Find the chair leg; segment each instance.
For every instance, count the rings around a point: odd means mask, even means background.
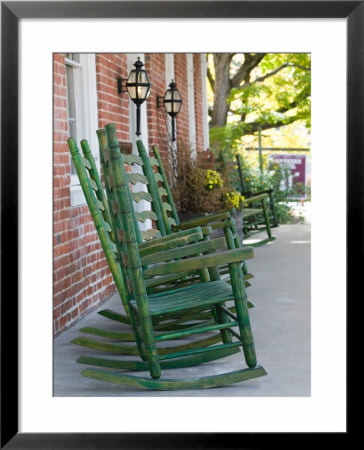
[[[235,248],[240,248],[242,247],[242,243],[240,239],[239,234],[237,230],[236,223],[233,219],[231,225],[231,227],[232,231],[235,236],[234,240],[235,246]],[[245,261],[243,261],[241,265],[242,270],[243,272],[243,276],[248,275],[248,271],[247,266]],[[244,221],[242,217],[241,231],[243,235],[244,233]]]
[[[230,225],[230,227],[225,227],[224,230],[225,237],[228,249],[235,249],[235,242],[232,230]],[[233,220],[232,218],[231,221]]]
[[[158,379],[161,375],[161,369],[160,367],[158,353],[154,338],[152,323],[150,317],[141,317],[139,318],[141,329],[142,327],[142,333],[144,338],[144,344],[146,351],[150,374],[153,379]]]
[[[255,347],[250,322],[247,303],[247,298],[244,285],[242,281],[241,270],[239,263],[229,264],[231,283],[234,295],[236,310],[236,314],[238,319],[241,339],[245,358],[247,365],[251,368],[255,367],[257,363],[255,351]]]
[[[228,317],[220,307],[220,305],[216,305],[216,310],[219,324],[220,323],[227,323],[230,321]],[[232,337],[230,331],[225,329],[226,330],[222,329],[223,330],[220,330],[222,342],[225,343],[231,343],[232,341]]]
[[[277,215],[274,201],[272,192],[269,192],[269,197],[271,209],[273,217],[273,225],[274,227],[278,227],[278,219]]]
[[[271,230],[269,217],[267,207],[265,200],[264,198],[262,201],[262,205],[263,213],[265,221],[267,233],[269,238],[273,237],[272,236]]]

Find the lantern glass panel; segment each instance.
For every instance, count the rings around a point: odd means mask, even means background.
[[[174,102],[173,105],[173,111],[174,113],[178,113],[180,110],[182,103],[183,102]]]
[[[138,98],[142,99],[146,99],[150,90],[149,86],[138,86],[137,91]]]
[[[136,99],[137,97],[137,90],[135,86],[127,86],[127,88],[129,95],[131,99]]]
[[[168,100],[168,101],[172,100],[172,95],[173,91],[169,89],[169,90],[166,91],[164,98],[164,100]]]
[[[173,103],[171,102],[164,102],[165,110],[166,108],[167,113],[169,113],[173,112]]]
[[[128,83],[136,83],[137,79],[137,72],[136,70],[132,70],[129,75],[127,82]]]
[[[178,89],[177,89],[175,90],[174,91],[174,95],[173,97],[174,99],[179,101],[183,99],[182,98]]]

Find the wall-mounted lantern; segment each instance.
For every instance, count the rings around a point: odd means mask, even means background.
[[[169,88],[166,92],[163,98],[163,105],[167,113],[171,116],[172,122],[172,141],[176,141],[175,134],[175,120],[176,116],[179,112],[182,105],[182,98],[180,93],[177,88],[176,83],[172,80],[173,81],[169,84]],[[160,101],[162,97],[157,96],[157,107],[161,107]]]
[[[139,56],[138,59],[134,64],[135,68],[131,71],[127,80],[125,80],[119,77],[117,81],[118,81],[118,90],[119,94],[126,92],[128,92],[130,99],[136,104],[137,112],[137,128],[136,135],[140,136],[140,107],[143,102],[149,97],[151,88],[151,84],[146,70],[141,68],[145,65],[140,61]],[[123,89],[123,82],[126,81],[125,86],[126,90]]]

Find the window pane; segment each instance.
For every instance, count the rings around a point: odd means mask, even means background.
[[[76,96],[75,75],[75,71],[79,69],[66,65],[66,73],[67,95],[68,121],[68,133],[69,137],[73,137],[77,140],[77,131],[76,108]],[[71,159],[71,175],[75,175],[76,171],[73,163]]]
[[[69,119],[68,123],[69,129],[69,137],[73,137],[73,138],[77,139],[77,121],[73,119]]]
[[[80,55],[77,53],[66,53],[65,55],[67,59],[77,62],[80,62]]]
[[[68,111],[68,118],[71,119],[71,118],[76,119],[76,109],[75,80],[74,73],[75,69],[74,68],[70,66],[66,66],[67,89]]]

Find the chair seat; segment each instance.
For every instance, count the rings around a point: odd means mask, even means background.
[[[233,300],[233,294],[231,285],[221,280],[208,282],[202,282],[198,284],[189,286],[164,293],[151,295],[148,296],[150,313],[152,316],[181,311],[187,309],[204,307],[226,301]],[[133,298],[130,302],[133,309],[136,310],[136,302]]]

